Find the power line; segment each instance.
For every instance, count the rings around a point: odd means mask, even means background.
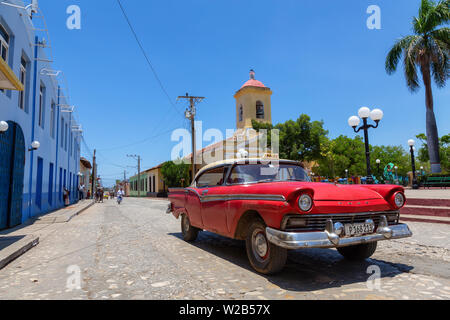
[[[166,90],[159,77],[157,73],[145,51],[130,21],[120,0],[116,0],[130,28],[131,32],[132,32],[137,43],[141,50],[141,51],[145,58],[158,83],[160,87],[166,96],[169,101],[171,105],[177,113],[182,114],[176,107]]]
[[[161,136],[172,131],[178,129],[176,128],[172,128],[168,130],[160,133],[158,134],[136,142],[125,145],[120,146],[106,149],[102,149],[99,151],[111,151],[125,148],[133,146],[144,143]]]
[[[81,135],[82,141],[83,144],[88,153],[91,157],[93,157],[93,153],[89,147],[84,137],[84,135]]]

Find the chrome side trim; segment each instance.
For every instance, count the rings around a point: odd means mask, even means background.
[[[387,240],[411,237],[412,233],[406,224],[398,224],[388,228],[384,227],[376,231],[376,233],[359,237],[343,238],[338,237],[335,233],[325,232],[315,232],[293,233],[285,232],[267,227],[266,231],[267,237],[270,242],[278,246],[288,249],[315,248],[335,248]]]
[[[212,202],[219,201],[224,201],[247,200],[258,200],[275,201],[286,202],[286,198],[282,195],[250,194],[226,194],[210,195],[204,194],[206,195],[201,195],[197,190],[190,188],[186,188],[185,190],[195,193],[199,198],[202,203]]]
[[[280,195],[275,195],[255,194],[233,194],[229,195],[206,195],[201,198],[201,202],[225,201],[246,200],[258,200],[275,201],[286,202],[286,198],[284,196]]]
[[[190,191],[194,193],[201,199],[202,197],[195,189],[191,188],[186,188],[185,191],[187,193]]]

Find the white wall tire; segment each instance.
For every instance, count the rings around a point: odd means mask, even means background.
[[[261,221],[258,220],[250,224],[246,240],[246,249],[248,258],[251,265],[256,271],[262,274],[269,275],[280,272],[285,266],[287,259],[287,250],[271,243],[267,240],[265,224]]]

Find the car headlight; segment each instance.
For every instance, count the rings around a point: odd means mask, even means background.
[[[400,192],[399,192],[395,194],[394,201],[397,208],[402,208],[405,204],[406,200],[404,194]]]
[[[310,211],[313,205],[313,201],[310,195],[306,194],[301,195],[298,202],[299,207],[302,211],[306,212]]]

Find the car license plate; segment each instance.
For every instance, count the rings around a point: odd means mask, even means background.
[[[356,224],[346,224],[345,227],[345,235],[351,237],[355,236],[359,236],[367,234],[370,234],[374,232],[375,226],[373,223],[360,223]]]

